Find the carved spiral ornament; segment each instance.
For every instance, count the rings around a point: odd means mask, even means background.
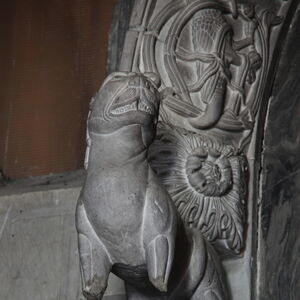
[[[212,148],[204,148],[198,148],[192,153],[188,156],[186,166],[186,170],[188,181],[195,191],[206,196],[217,196],[219,197],[225,194],[228,190],[232,188],[232,170],[230,162],[228,158],[223,156],[220,152]]]
[[[243,238],[244,210],[246,194],[247,166],[245,157],[239,154],[233,146],[224,144],[214,138],[193,133],[180,128],[173,127],[159,122],[157,138],[151,148],[149,156],[151,165],[165,186],[174,202],[184,222],[190,226],[199,229],[209,241],[213,243],[222,253],[231,254],[239,254],[243,248]]]

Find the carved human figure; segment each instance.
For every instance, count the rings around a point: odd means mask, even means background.
[[[200,232],[186,227],[181,222],[171,198],[149,165],[147,159],[148,149],[155,136],[159,105],[159,95],[157,89],[158,80],[154,74],[114,73],[107,78],[93,100],[88,121],[88,131],[89,141],[86,179],[78,201],[76,213],[76,223],[78,234],[83,291],[87,299],[102,299],[110,271],[125,280],[128,299],[162,299],[223,300],[228,298],[223,284],[222,275],[214,250],[204,241]]]
[[[226,94],[226,88],[231,76],[229,69],[229,64],[235,62],[239,59],[232,50],[231,45],[231,28],[225,19],[221,11],[216,9],[204,9],[197,12],[192,19],[192,38],[194,49],[194,53],[188,53],[180,47],[177,51],[177,55],[178,59],[186,62],[195,61],[196,67],[197,80],[193,83],[188,85],[188,91],[196,96],[193,104],[197,107],[203,107],[204,111],[194,118],[188,118],[189,123],[196,128],[205,128],[210,127],[218,121],[222,113]]]
[[[167,53],[165,59],[168,75],[172,77],[173,88],[166,88],[164,103],[168,109],[185,118],[191,129],[205,129],[210,128],[217,124],[221,118],[227,119],[216,126],[231,130],[239,130],[248,125],[239,114],[245,103],[245,82],[251,84],[255,81],[256,71],[261,67],[261,59],[254,46],[254,35],[256,28],[256,21],[251,18],[253,13],[248,7],[247,14],[247,21],[244,27],[241,40],[235,41],[233,28],[228,22],[220,8],[204,8],[196,12],[181,32],[176,37],[171,35],[170,39],[179,39],[175,49],[166,48]],[[236,125],[225,125],[231,120],[236,120]],[[248,47],[249,54],[240,51]],[[175,67],[179,68],[180,72],[173,71]],[[236,70],[232,73],[232,66]],[[176,55],[171,55],[174,51]],[[173,63],[168,62],[173,59]]]

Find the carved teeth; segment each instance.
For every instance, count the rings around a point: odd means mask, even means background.
[[[143,111],[149,114],[153,114],[151,107],[146,104],[145,102],[141,101],[140,101],[138,105],[138,109],[141,111]]]
[[[118,115],[123,114],[130,111],[137,111],[137,110],[145,112],[152,115],[153,113],[152,108],[142,101],[137,102],[133,102],[132,104],[128,104],[124,106],[115,108],[116,109],[111,110],[111,113],[114,115]]]
[[[135,102],[131,103],[133,104],[128,104],[124,106],[116,108],[110,112],[114,115],[118,115],[123,114],[130,111],[136,111],[137,109],[137,103]]]

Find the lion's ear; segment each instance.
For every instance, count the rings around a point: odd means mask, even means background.
[[[144,73],[144,76],[151,80],[155,85],[158,89],[159,88],[161,84],[161,80],[159,76],[155,73],[151,72],[148,72]]]

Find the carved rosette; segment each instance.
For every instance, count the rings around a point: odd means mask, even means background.
[[[184,222],[190,226],[199,229],[208,240],[223,253],[232,254],[239,254],[243,248],[243,233],[246,190],[247,165],[245,157],[237,152],[233,146],[224,144],[212,137],[197,134],[161,123],[158,127],[157,138],[150,150],[149,158],[152,167],[162,181],[172,198]]]

